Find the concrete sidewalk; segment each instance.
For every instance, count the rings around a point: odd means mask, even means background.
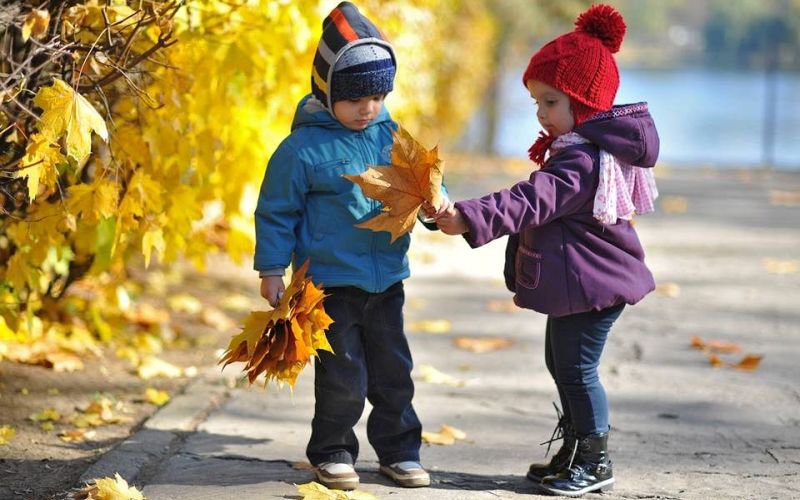
[[[800,175],[675,171],[658,180],[662,204],[673,209],[640,219],[638,225],[654,274],[663,288],[623,314],[613,331],[601,365],[601,376],[610,397],[612,431],[609,442],[617,480],[617,489],[601,498],[722,499],[800,498],[800,398],[797,354],[800,350],[800,275],[795,267],[800,259],[800,208],[789,194],[800,191]],[[420,230],[414,233],[413,277],[407,281],[407,318],[417,380],[415,406],[428,432],[447,424],[466,432],[467,438],[449,446],[423,445],[422,459],[432,474],[432,487],[414,490],[399,489],[377,473],[378,462],[366,439],[363,420],[357,429],[363,448],[357,466],[362,479],[360,490],[384,499],[466,499],[536,497],[536,488],[523,477],[530,462],[542,460],[545,447],[537,445],[549,437],[555,422],[555,390],[543,362],[544,315],[507,308],[511,297],[500,282],[504,240],[473,252],[462,240]],[[293,393],[275,386],[230,388],[216,369],[197,380],[184,395],[176,398],[125,443],[94,464],[83,480],[119,472],[143,490],[148,499],[300,498],[294,485],[314,480],[303,456],[313,410],[313,369],[304,370]],[[733,363],[749,352],[764,356],[756,372],[711,367],[703,353],[690,347],[691,336],[737,343],[744,351],[720,356]],[[512,346],[479,354],[454,347],[455,337],[509,338]],[[451,183],[451,195],[458,200],[501,185],[505,178],[471,184],[467,178]],[[434,384],[420,379],[425,364],[461,380],[460,386]],[[449,320],[451,331],[437,334],[414,330],[420,320]],[[234,376],[237,367],[230,366],[225,375]]]

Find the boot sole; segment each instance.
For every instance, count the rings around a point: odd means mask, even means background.
[[[571,497],[579,497],[587,493],[600,491],[601,492],[613,491],[615,479],[610,477],[609,479],[579,490],[559,490],[540,483],[538,486],[543,490],[555,495]]]
[[[430,476],[426,473],[415,476],[408,476],[395,473],[390,467],[384,466],[380,466],[379,471],[384,475],[392,480],[399,486],[406,488],[412,488],[430,486]]]
[[[315,475],[317,479],[321,484],[330,489],[343,490],[347,491],[354,490],[359,487],[360,479],[359,477],[351,478],[335,478],[327,477],[318,471],[315,470]]]

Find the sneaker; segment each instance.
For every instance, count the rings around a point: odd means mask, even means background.
[[[332,489],[345,490],[353,490],[357,488],[359,484],[359,477],[352,465],[344,463],[327,462],[318,465],[313,468],[318,481],[325,486]]]
[[[380,472],[394,481],[398,485],[406,488],[430,486],[430,476],[422,467],[420,463],[412,461],[396,462],[390,465],[384,465],[380,466]]]

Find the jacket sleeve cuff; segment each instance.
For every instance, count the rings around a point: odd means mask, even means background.
[[[284,276],[285,274],[285,269],[281,268],[272,268],[274,269],[260,270],[259,271],[259,277],[262,278],[272,276]]]

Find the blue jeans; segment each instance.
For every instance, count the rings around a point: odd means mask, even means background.
[[[545,359],[546,365],[556,384],[565,416],[579,436],[609,431],[609,416],[608,403],[605,390],[600,381],[597,369],[610,329],[625,307],[624,303],[598,311],[592,311],[559,317],[548,317],[547,321],[545,341]]]
[[[335,354],[320,351],[320,357],[315,363],[315,413],[312,423],[312,432],[306,451],[307,456],[313,465],[328,462],[355,464],[359,451],[359,444],[353,429],[363,413],[366,397],[373,407],[367,422],[367,436],[377,455],[382,466],[401,461],[418,461],[421,442],[421,424],[412,406],[414,387],[411,377],[412,359],[403,326],[404,287],[401,281],[380,293],[370,293],[355,287],[334,287],[326,289],[325,309],[334,321],[328,332],[328,339]]]

